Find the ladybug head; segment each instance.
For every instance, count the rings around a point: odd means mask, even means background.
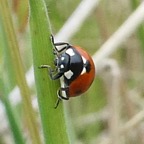
[[[62,54],[56,57],[54,61],[55,66],[57,67],[60,72],[67,72],[65,71],[69,70],[69,68],[70,60],[69,55],[68,55],[64,53],[65,54]]]

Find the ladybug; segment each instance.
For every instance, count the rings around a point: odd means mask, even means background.
[[[94,63],[90,55],[80,47],[78,46],[74,46],[64,42],[54,43],[54,38],[51,34],[51,40],[54,47],[53,52],[55,56],[54,64],[56,68],[54,70],[48,65],[41,65],[40,68],[47,68],[51,79],[54,80],[59,79],[63,82],[63,86],[61,83],[61,88],[57,91],[58,99],[56,103],[55,107],[56,109],[58,105],[60,100],[65,99],[63,100],[67,100],[71,97],[79,96],[80,95],[89,89],[94,79],[95,75],[95,68]]]

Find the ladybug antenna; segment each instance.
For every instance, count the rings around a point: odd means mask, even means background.
[[[58,98],[55,104],[55,108],[54,106],[55,110],[58,106],[61,99],[59,98]]]

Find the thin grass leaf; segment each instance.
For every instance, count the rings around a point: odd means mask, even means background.
[[[38,100],[39,106],[42,125],[44,135],[44,139],[46,144],[67,144],[69,143],[67,133],[64,116],[63,107],[61,103],[57,109],[54,109],[54,107],[57,97],[56,93],[59,86],[59,81],[51,81],[49,77],[46,69],[39,69],[38,67],[43,64],[45,64],[52,65],[53,63],[54,55],[53,57],[52,45],[50,39],[51,29],[46,7],[45,2],[42,0],[36,1],[38,0],[29,0],[30,8],[30,22],[31,36],[32,44],[33,58],[34,66],[35,78],[37,90]]]
[[[13,136],[15,143],[16,144],[25,144],[25,141],[23,135],[22,130],[16,119],[15,112],[14,114],[13,108],[8,98],[8,90],[4,85],[3,83],[2,85],[2,79],[0,79],[1,81],[0,80],[1,85],[0,83],[1,87],[0,87],[2,90],[3,94],[1,98],[5,107],[6,112],[9,123]]]
[[[10,63],[6,67],[11,66],[12,70],[13,68],[14,73],[13,77],[15,77],[18,86],[19,86],[21,93],[22,97],[23,107],[25,115],[26,122],[28,126],[28,130],[31,137],[31,140],[33,144],[40,144],[40,137],[39,135],[37,126],[33,109],[32,108],[30,94],[30,92],[27,84],[25,78],[24,70],[18,46],[16,35],[14,31],[13,22],[12,24],[12,19],[9,8],[8,1],[6,0],[0,0],[0,10],[4,27],[7,44],[8,46],[4,48],[7,48],[6,52],[8,52],[7,57],[9,56],[10,58]]]
[[[8,98],[9,91],[10,91],[15,83],[15,81],[13,75],[14,74],[11,68],[9,71],[6,66],[6,70],[4,66],[4,68],[2,67],[4,71],[7,70],[6,71],[4,74],[2,70],[0,73],[1,73],[0,82],[1,97],[0,98],[2,101],[5,107],[6,112],[9,123],[9,125],[11,129],[15,143],[16,144],[25,144],[25,142],[20,125],[18,125],[12,106]],[[3,49],[2,48],[4,63],[4,65],[9,65],[10,61],[9,53],[7,52],[5,51],[7,50],[6,46],[7,46],[6,44],[5,37],[2,27],[2,25],[0,25],[0,36],[1,36],[0,40],[1,46]],[[4,79],[7,78],[8,80]],[[9,68],[11,67],[9,66],[8,66]],[[7,55],[5,54],[7,53]]]
[[[144,25],[143,24],[138,28],[137,33],[137,35],[140,42],[141,48],[144,55]],[[134,11],[140,3],[139,0],[132,0],[131,2],[131,6]]]

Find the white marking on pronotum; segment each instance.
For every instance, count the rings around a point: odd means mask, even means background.
[[[73,76],[73,72],[70,70],[64,73],[64,74],[67,79],[69,79]]]
[[[87,60],[82,56],[83,63],[85,64]]]
[[[86,74],[86,68],[84,67],[81,73],[82,76],[85,72]]]
[[[71,49],[67,49],[66,52],[68,54],[71,56],[74,56],[75,54],[73,50]]]

